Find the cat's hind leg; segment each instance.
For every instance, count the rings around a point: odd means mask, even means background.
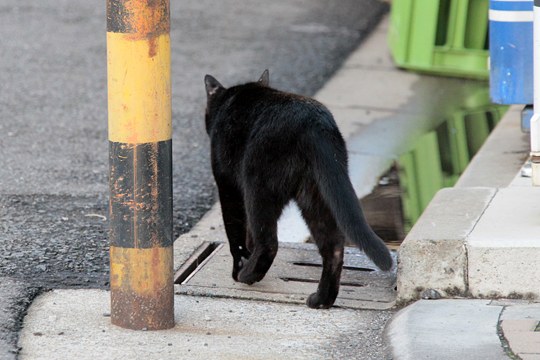
[[[263,279],[273,262],[278,250],[277,223],[279,217],[285,204],[282,195],[276,194],[261,187],[254,186],[246,188],[245,202],[248,227],[248,239],[251,255],[238,275],[238,281],[248,284],[252,284]]]
[[[318,246],[323,262],[323,268],[317,291],[308,297],[307,304],[310,308],[330,308],[334,303],[339,291],[341,273],[343,264],[344,248],[344,243],[345,237],[338,227],[334,218],[329,209],[320,196],[317,190],[312,187],[312,191],[304,194],[297,199],[298,204],[314,240]]]
[[[245,210],[242,193],[233,185],[224,179],[216,180],[217,183],[225,228],[233,260],[233,267],[232,276],[235,281],[238,281],[238,274],[242,268],[245,261],[250,257],[250,253],[246,245],[246,237],[247,231]]]

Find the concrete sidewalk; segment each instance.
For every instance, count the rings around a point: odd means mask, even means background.
[[[383,328],[392,313],[377,311],[362,312],[346,309],[333,309],[329,311],[316,311],[303,306],[279,303],[186,296],[175,296],[175,329],[160,331],[130,331],[111,325],[109,316],[109,292],[96,290],[55,290],[38,298],[30,308],[20,340],[20,359],[199,359],[357,359],[358,354],[367,354],[365,359],[386,359],[387,355],[384,350],[383,341],[377,330]],[[366,353],[366,343],[375,342],[369,346],[376,349]]]
[[[365,360],[398,359],[501,359],[517,355],[524,359],[540,359],[540,339],[536,331],[540,317],[540,305],[527,300],[513,301],[470,300],[462,299],[420,300],[399,311],[334,308],[328,311],[313,310],[285,299],[279,302],[181,295],[175,295],[176,325],[172,330],[152,332],[126,330],[110,325],[109,292],[94,290],[55,290],[38,297],[28,311],[20,337],[20,359],[230,359],[360,359]],[[360,196],[370,191],[379,177],[408,144],[409,140],[429,129],[452,111],[452,104],[443,103],[448,96],[441,88],[450,90],[455,105],[477,90],[475,83],[456,79],[430,78],[394,69],[386,47],[387,19],[345,63],[343,67],[317,95],[335,114],[351,152],[351,171],[354,184]],[[437,207],[430,206],[412,233],[416,238],[408,237],[400,261],[399,283],[403,290],[402,303],[425,297],[470,295],[468,276],[473,266],[482,266],[482,258],[467,257],[464,243],[479,220],[495,202],[490,200],[507,183],[483,187],[459,188],[462,194],[452,204],[459,207],[463,197],[479,214],[471,218],[469,208],[457,213],[445,210],[444,203]],[[214,208],[193,230],[175,242],[175,268],[179,268],[204,241],[225,241],[218,208]],[[513,180],[521,164],[510,160],[507,166],[497,168],[496,177]],[[498,146],[492,156],[501,156],[500,151],[514,159],[524,152],[522,144],[520,149]],[[535,189],[522,185],[520,196],[534,199]],[[505,134],[504,143],[516,137],[524,141],[518,129]],[[495,279],[483,278],[478,284],[488,288],[495,285]],[[489,158],[488,164],[498,164],[482,149],[475,159]],[[483,175],[486,160],[470,168]],[[439,251],[426,252],[426,244],[437,243],[434,248]],[[304,234],[300,232],[288,241],[302,241]],[[445,189],[437,198],[452,201],[452,196],[445,196]],[[448,223],[445,217],[453,214],[456,221]],[[280,233],[281,239],[290,232],[286,227]],[[524,285],[530,280],[517,273]],[[412,119],[424,119],[412,127]],[[502,256],[500,265],[510,266]],[[290,224],[299,221],[292,214]],[[428,99],[421,97],[431,93],[435,96]],[[456,285],[456,281],[464,282],[463,288]],[[470,171],[470,179],[478,178]],[[431,263],[421,262],[428,257]],[[534,263],[528,263],[534,272]],[[385,332],[385,326],[394,314]],[[449,240],[447,234],[456,235]],[[440,239],[432,238],[439,233]]]

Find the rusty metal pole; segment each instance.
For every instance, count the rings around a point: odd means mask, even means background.
[[[113,324],[130,329],[165,330],[174,326],[174,318],[172,210],[172,140],[171,113],[169,0],[107,0],[108,115],[109,119],[110,253],[111,320]]]

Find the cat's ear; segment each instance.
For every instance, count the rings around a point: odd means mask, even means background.
[[[269,71],[267,68],[263,73],[258,81],[261,85],[265,86],[269,86]]]
[[[218,80],[216,80],[213,76],[209,75],[206,75],[204,79],[205,83],[206,91],[208,97],[210,97],[216,94],[217,92],[225,89]]]

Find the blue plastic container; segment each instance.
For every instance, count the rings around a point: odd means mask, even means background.
[[[490,77],[490,94],[493,102],[500,104],[533,104],[533,0],[518,1],[498,0],[490,0],[489,21]]]

